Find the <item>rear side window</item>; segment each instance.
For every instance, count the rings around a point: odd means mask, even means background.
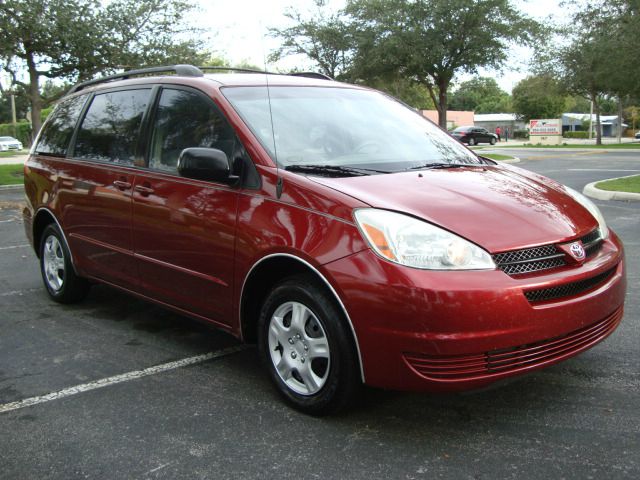
[[[232,158],[235,141],[235,135],[232,128],[210,99],[190,91],[171,89],[163,89],[156,112],[151,143],[150,168],[172,172],[176,172],[178,158],[183,149],[193,147],[215,148],[224,151],[228,158]]]
[[[71,138],[84,104],[88,95],[82,95],[63,101],[57,105],[51,117],[45,125],[40,135],[35,151],[38,154],[63,157],[66,156]]]
[[[151,89],[146,89],[118,91],[95,95],[82,122],[77,137],[74,152],[74,158],[89,159],[128,165],[133,165],[137,147],[142,119],[150,99]]]

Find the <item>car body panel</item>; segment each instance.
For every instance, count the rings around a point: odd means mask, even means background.
[[[179,312],[210,322],[242,338],[243,328],[243,288],[251,271],[265,260],[280,256],[298,260],[329,285],[353,331],[367,385],[410,390],[447,391],[481,387],[495,380],[539,368],[576,354],[606,337],[621,319],[626,285],[623,246],[613,231],[598,251],[583,262],[516,277],[497,269],[477,271],[431,271],[401,266],[375,254],[354,220],[355,209],[373,207],[400,212],[433,223],[473,242],[492,253],[576,240],[598,227],[596,220],[555,182],[522,169],[492,164],[436,170],[418,170],[391,174],[332,178],[300,174],[280,169],[220,91],[242,85],[265,85],[266,75],[169,76],[130,79],[116,82],[118,87],[177,85],[198,89],[213,101],[230,123],[256,169],[260,185],[251,187],[193,180],[149,170],[139,163],[132,167],[31,154],[25,166],[25,230],[36,251],[35,216],[38,212],[51,212],[67,239],[78,274],[124,289]],[[613,327],[577,344],[566,345],[558,355],[520,364],[510,371],[487,370],[480,374],[446,380],[425,375],[411,355],[447,363],[459,357],[487,357],[492,352],[549,343],[599,325],[605,318]],[[532,303],[524,296],[527,291],[586,281],[605,273],[609,276],[586,290],[551,301]],[[362,88],[325,80],[269,75],[269,85],[327,86],[333,88]],[[82,90],[80,94],[100,91],[111,86],[97,85]]]

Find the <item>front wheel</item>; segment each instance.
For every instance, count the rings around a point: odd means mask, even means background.
[[[490,144],[493,145],[497,144],[496,143],[496,139],[492,137],[490,140]]]
[[[322,415],[338,411],[349,405],[354,398],[360,384],[358,364],[351,333],[342,314],[335,301],[312,276],[295,276],[277,285],[266,298],[260,314],[258,344],[260,355],[277,389],[292,406],[301,411],[314,415]]]
[[[89,289],[89,284],[87,280],[76,275],[71,261],[71,257],[63,236],[56,224],[50,224],[44,229],[40,245],[40,265],[43,281],[48,293],[53,300],[60,303],[73,303],[82,300],[86,295]]]

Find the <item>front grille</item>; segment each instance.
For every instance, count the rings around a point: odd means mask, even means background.
[[[561,267],[566,265],[565,254],[558,250],[555,243],[542,246],[499,253],[493,255],[493,259],[498,267],[509,275],[517,275],[551,269]],[[581,238],[585,251],[587,257],[591,256],[598,252],[602,245],[602,241],[600,237],[599,230],[596,229]]]
[[[609,278],[615,272],[616,266],[593,277],[587,279],[554,286],[549,288],[526,291],[524,292],[525,296],[529,302],[533,303],[577,295],[587,291],[595,287]]]
[[[615,330],[621,320],[623,312],[621,307],[613,313],[602,320],[591,325],[562,336],[534,343],[472,355],[440,356],[434,356],[415,353],[405,353],[404,357],[406,361],[417,373],[429,379],[438,381],[471,380],[509,372],[515,372],[554,362],[576,354],[592,346],[602,340]]]

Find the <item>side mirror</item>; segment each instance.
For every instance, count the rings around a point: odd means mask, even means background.
[[[231,174],[229,162],[226,154],[221,150],[210,148],[191,147],[183,150],[179,156],[177,168],[179,174],[184,177],[201,180],[208,180],[227,183],[232,183],[238,180],[237,176]]]

